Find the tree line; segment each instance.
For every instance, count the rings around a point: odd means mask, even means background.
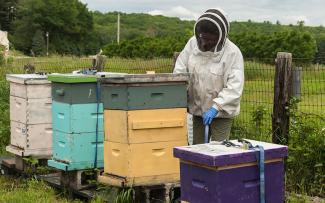
[[[120,13],[121,25],[120,44],[116,44],[117,12],[102,13],[97,11],[90,11],[87,6],[78,0],[0,0],[0,29],[9,31],[9,39],[13,48],[23,52],[28,55],[45,55],[48,47],[50,53],[66,55],[83,55],[96,54],[101,48],[107,56],[151,58],[156,57],[171,57],[175,51],[181,51],[184,46],[193,33],[194,21],[183,21],[178,18],[174,18],[162,16],[153,16],[146,14],[132,14]],[[258,23],[250,21],[247,22],[232,22],[229,37],[242,51],[245,58],[274,58],[277,51],[285,51],[292,52],[296,58],[305,58],[312,60],[325,56],[325,27],[306,27],[303,22],[299,22],[295,25],[282,25],[278,20],[276,24],[268,22]]]

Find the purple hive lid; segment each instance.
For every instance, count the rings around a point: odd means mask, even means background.
[[[193,162],[199,164],[203,164],[209,166],[224,166],[238,164],[253,162],[257,162],[256,155],[256,151],[252,150],[249,150],[237,147],[228,147],[217,142],[211,142],[213,143],[179,147],[174,148],[174,156],[183,160]],[[245,139],[250,142],[251,142],[253,146],[259,145],[264,147],[265,153],[265,160],[269,160],[274,159],[286,157],[288,153],[288,149],[287,146],[280,145]],[[242,145],[236,140],[231,140],[232,143]]]

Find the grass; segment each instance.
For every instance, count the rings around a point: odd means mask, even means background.
[[[0,201],[3,203],[80,203],[83,201],[77,200],[70,200],[61,196],[65,196],[64,195],[51,188],[43,182],[35,179],[32,179],[27,181],[24,179],[4,177],[5,176],[0,176]],[[304,195],[300,195],[292,193],[287,193],[286,196],[287,198],[286,203],[311,203],[309,202],[318,203],[325,203],[324,199],[316,198],[312,198]],[[113,202],[120,203],[126,203],[130,201],[124,201],[128,198],[130,190],[126,190],[125,192],[119,193],[113,193],[114,197],[111,196],[112,194],[107,195],[107,193],[102,195],[103,197],[98,197],[92,200],[91,203],[102,203],[106,202],[104,197],[108,197],[113,199],[117,197]]]
[[[292,193],[288,193],[286,194],[287,200],[286,198],[286,203],[325,203],[325,200],[320,198],[316,197],[313,198],[305,195],[296,194]]]
[[[51,188],[41,181],[35,180],[37,179],[32,179],[28,181],[17,178],[12,178],[0,176],[0,201],[4,203],[66,203],[70,202],[77,203],[82,201],[75,200],[73,201],[63,198],[62,199],[62,194],[57,193],[54,189]]]

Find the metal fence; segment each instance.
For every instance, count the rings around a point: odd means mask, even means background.
[[[312,64],[306,63],[307,59],[294,59],[293,63],[296,68],[298,74],[295,74],[299,76],[301,80],[300,83],[300,88],[297,92],[301,92],[295,95],[301,100],[298,106],[299,106],[298,110],[307,116],[315,117],[315,122],[325,122],[325,64]],[[316,59],[319,60],[324,61],[325,57],[321,59]]]
[[[263,140],[270,141],[272,133],[272,119],[274,92],[275,59],[245,59],[245,86],[241,101],[241,113],[235,120],[232,132],[234,137],[248,137]],[[313,117],[317,123],[325,123],[325,65],[319,64],[311,63],[306,59],[293,59],[294,75],[296,79],[294,81],[294,95],[300,99],[297,110],[303,115]],[[24,73],[28,67],[28,63],[34,67],[36,72],[59,73],[68,73],[80,69],[92,68],[92,59],[88,58],[62,57],[63,58],[16,58],[8,62],[6,66],[1,67],[1,73]],[[150,59],[132,59],[110,58],[106,60],[104,71],[111,72],[134,73],[144,73],[147,71],[154,71],[158,73],[168,72],[172,72],[173,68],[173,59],[160,58]]]
[[[245,83],[243,92],[241,100],[241,111],[239,116],[235,119],[233,128],[232,129],[232,135],[236,137],[248,137],[253,138],[260,140],[271,140],[272,130],[272,119],[274,90],[274,82],[275,68],[274,59],[265,59],[261,60],[249,59],[245,59]]]
[[[9,70],[6,72],[22,73],[26,71],[30,68],[35,68],[35,72],[52,73],[71,73],[72,71],[92,68],[93,58],[62,57],[43,58],[21,57],[22,58],[9,59],[7,64],[3,65],[2,69]],[[111,72],[136,73],[146,73],[146,71],[154,71],[158,73],[168,72],[172,72],[173,68],[173,59],[171,58],[138,59],[112,58],[108,58],[110,59],[105,59],[104,71]]]
[[[274,101],[275,59],[260,59],[258,60],[246,59],[245,66],[245,86],[241,101],[241,113],[235,120],[233,131],[233,136],[256,138],[254,139],[270,141],[272,140],[272,117]],[[302,118],[309,117],[316,125],[325,127],[325,64],[310,63],[311,60],[307,59],[300,59],[294,58],[292,66],[293,83],[292,88],[292,95],[294,98],[292,102],[296,104],[296,108],[292,108],[293,113],[298,114]]]

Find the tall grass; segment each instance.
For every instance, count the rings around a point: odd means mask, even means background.
[[[15,178],[11,178],[0,176],[0,202],[9,203],[66,203],[71,202],[78,203],[82,201],[70,201],[66,199],[61,197],[62,195],[58,193],[43,182],[35,179],[28,180],[28,181]]]

